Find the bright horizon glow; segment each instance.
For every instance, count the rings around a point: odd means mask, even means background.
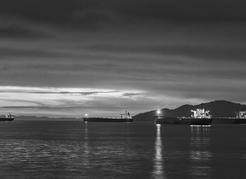
[[[40,115],[57,115],[61,114],[63,116],[77,116],[81,114],[83,110],[87,111],[91,114],[94,108],[95,111],[97,107],[101,114],[103,110],[104,106],[110,107],[112,101],[112,108],[121,108],[121,102],[125,103],[130,101],[134,101],[141,96],[144,95],[144,92],[139,90],[124,90],[112,89],[90,88],[68,88],[64,87],[60,88],[56,87],[33,87],[11,86],[0,86],[0,102],[1,112],[5,109],[13,110],[16,114],[23,114],[23,109],[25,114],[29,114],[32,113]]]
[[[128,110],[133,114],[153,109],[157,105],[173,105],[177,104],[180,98],[176,97],[154,94],[147,91],[136,89],[127,90],[96,88],[88,88],[44,87],[34,87],[12,86],[0,86],[0,112],[3,113],[10,112],[19,115],[24,115],[47,116],[57,117],[61,116],[66,117],[80,117],[86,114],[93,116],[109,116],[114,117],[119,115],[123,111]],[[201,101],[200,99],[189,99],[188,103],[190,102],[195,103]]]

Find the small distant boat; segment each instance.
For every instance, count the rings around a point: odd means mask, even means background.
[[[155,122],[157,124],[180,124],[193,125],[197,125],[206,126],[211,124],[212,122],[212,117],[209,113],[211,112],[204,109],[197,109],[195,110],[191,110],[192,113],[191,117],[169,117],[161,115],[161,110],[157,110],[157,114]]]
[[[13,121],[15,119],[13,115],[9,113],[10,114],[5,115],[4,117],[0,117],[0,121]]]
[[[83,120],[85,123],[88,122],[133,122],[133,118],[131,116],[129,112],[128,113],[126,110],[124,114],[120,114],[120,117],[118,118],[101,117],[88,117],[88,114],[85,114],[85,118],[84,116]]]

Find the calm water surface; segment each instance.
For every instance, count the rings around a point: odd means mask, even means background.
[[[185,179],[186,178],[229,178],[246,178],[246,126],[242,125],[226,125],[207,127],[194,127],[173,125],[165,126],[157,126],[152,123],[139,122],[133,123],[89,123],[85,126],[82,122],[54,121],[16,121],[12,122],[0,122],[0,174],[1,178],[111,178],[147,178],[159,179],[164,178],[168,179],[177,178]]]

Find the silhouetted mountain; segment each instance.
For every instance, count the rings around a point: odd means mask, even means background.
[[[246,111],[246,105],[241,104],[239,103],[235,103],[223,100],[216,100],[218,101],[214,101],[206,103],[202,103],[198,105],[184,105],[179,107],[175,109],[165,109],[167,108],[162,109],[162,113],[164,116],[173,117],[188,117],[192,115],[191,110],[193,110],[199,108],[205,108],[205,109],[210,111],[211,115],[214,117],[234,117],[236,116],[236,112],[241,111]],[[154,116],[156,115],[156,111],[148,111],[150,112],[146,112],[138,114],[134,116],[134,120],[144,120],[142,121],[150,120],[154,120]]]

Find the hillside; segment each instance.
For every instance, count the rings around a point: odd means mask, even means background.
[[[162,109],[163,116],[164,115],[170,117],[183,117],[181,116],[187,117],[191,116],[191,110],[194,109],[192,110],[199,108],[205,108],[205,109],[210,111],[211,115],[214,117],[235,117],[236,114],[235,113],[239,111],[246,111],[246,105],[238,103],[235,103],[223,100],[218,100],[216,101],[209,102],[207,103],[203,103],[196,105],[186,105],[188,104],[179,107],[175,109],[168,109],[166,108]],[[134,120],[138,120],[143,121],[153,120],[156,111],[154,110],[152,111],[146,112],[138,114],[134,116]]]

